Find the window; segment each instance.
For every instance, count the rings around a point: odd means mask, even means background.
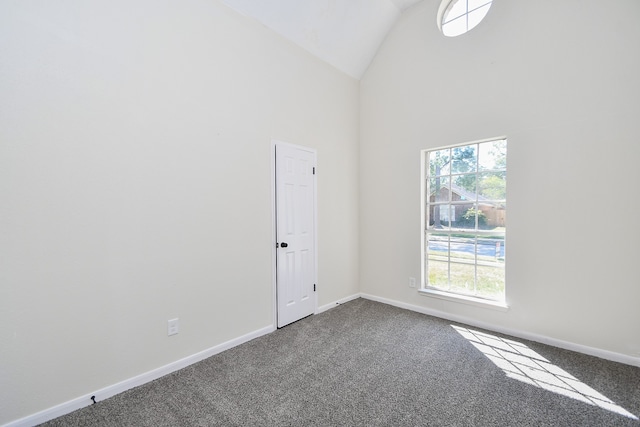
[[[505,298],[505,247],[506,225],[506,165],[507,139],[492,140],[433,150],[424,151],[425,170],[424,225],[425,240],[424,275],[425,279],[424,288],[441,291],[454,295],[461,295],[503,302]]]
[[[492,2],[491,0],[444,0],[441,5],[438,17],[441,30],[445,36],[454,37],[466,33],[472,29],[482,21],[488,12]]]

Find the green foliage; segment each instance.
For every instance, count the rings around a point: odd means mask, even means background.
[[[429,158],[429,174],[433,177],[441,174],[441,168],[448,164],[450,160],[450,149],[445,149],[434,152],[431,152]]]
[[[476,173],[470,173],[472,174],[459,175],[455,177],[454,184],[464,189],[473,194],[477,193],[476,192]]]
[[[453,148],[452,150],[451,173],[462,173],[475,172],[477,160],[476,155],[476,144],[466,146]]]
[[[507,147],[505,139],[499,141],[494,141],[490,143],[491,147],[489,150],[490,155],[494,158],[494,169],[506,169],[506,165]]]
[[[487,219],[485,213],[478,209],[470,208],[461,216],[459,222],[458,220],[459,225],[466,227],[475,227],[475,219],[477,214],[478,220],[478,227],[485,227],[487,223]]]
[[[479,187],[480,187],[480,192],[483,196],[493,200],[502,200],[506,199],[506,182],[504,174],[493,174],[484,177],[481,179]]]

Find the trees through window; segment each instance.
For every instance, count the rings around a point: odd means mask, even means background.
[[[439,149],[425,152],[426,189],[425,200],[425,280],[424,287],[454,293],[504,302],[505,292],[506,185],[506,165],[507,139],[494,140]]]

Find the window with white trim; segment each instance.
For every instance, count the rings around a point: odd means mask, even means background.
[[[497,139],[456,146],[424,151],[425,170],[424,215],[424,278],[423,289],[440,291],[452,294],[503,302],[505,298],[505,267],[507,139]]]
[[[461,35],[469,31],[479,24],[484,19],[492,4],[492,0],[443,0],[440,10],[439,19],[440,29],[445,36],[453,37]]]

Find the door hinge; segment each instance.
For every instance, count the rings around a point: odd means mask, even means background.
[[[313,291],[316,292],[316,284],[314,284]]]
[[[312,170],[313,175],[315,175],[316,171],[315,173],[315,167],[313,167]]]

